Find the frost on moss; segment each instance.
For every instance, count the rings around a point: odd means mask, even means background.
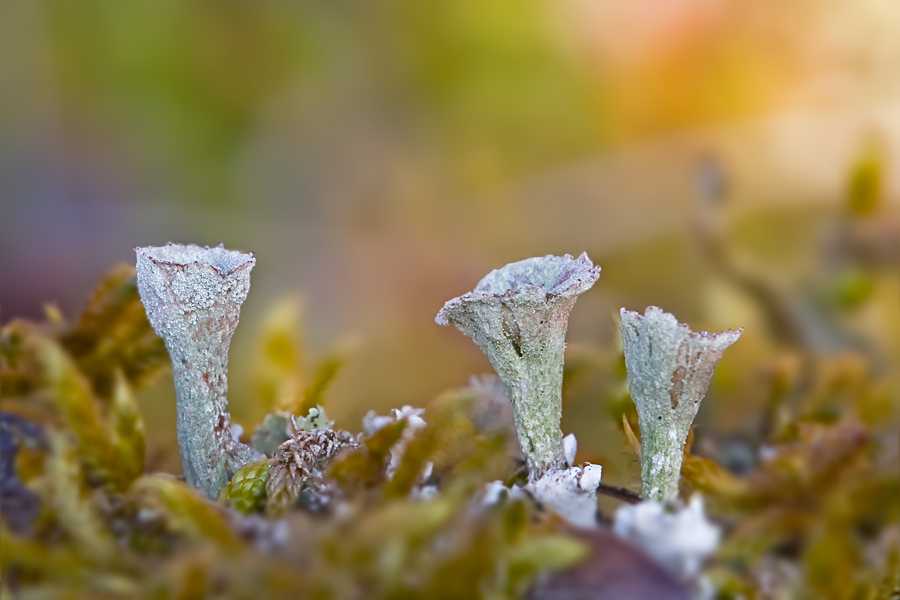
[[[267,511],[272,515],[282,514],[300,501],[307,510],[315,512],[323,510],[329,503],[336,488],[325,478],[325,472],[330,461],[344,450],[359,447],[356,437],[343,430],[336,431],[329,429],[300,430],[276,449],[265,490],[268,498],[267,503]]]
[[[740,338],[742,330],[711,334],[706,332],[693,333],[687,325],[679,323],[675,317],[656,307],[648,307],[643,315],[622,309],[620,330],[623,340],[629,389],[638,413],[641,436],[641,452],[643,495],[645,499],[672,499],[677,497],[684,445],[694,419],[724,350]]]
[[[569,255],[536,257],[510,264],[485,276],[471,292],[447,302],[435,319],[439,325],[453,324],[483,350],[500,377],[512,406],[519,441],[527,460],[530,476],[534,479],[553,468],[565,467],[566,462],[561,428],[561,397],[565,340],[569,315],[578,296],[589,289],[599,278],[600,268],[594,266],[585,253],[576,260]]]
[[[227,406],[227,362],[230,342],[239,320],[240,308],[249,291],[251,270],[255,264],[254,255],[226,250],[222,245],[212,248],[170,243],[166,246],[136,248],[138,289],[152,327],[164,340],[172,360],[178,407],[177,432],[186,479],[193,486],[202,488],[210,498],[216,498],[228,479],[227,472],[236,470],[248,462],[266,458],[261,453],[232,439],[230,415]]]

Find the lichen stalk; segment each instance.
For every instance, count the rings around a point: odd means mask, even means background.
[[[563,362],[568,318],[578,296],[591,287],[600,276],[600,268],[594,266],[585,253],[576,260],[569,255],[537,257],[510,264],[485,276],[473,291],[447,302],[435,318],[439,325],[452,324],[476,343],[487,356],[500,378],[512,406],[519,441],[527,461],[530,477],[535,480],[552,468],[563,468],[566,464],[561,428]]]
[[[227,368],[229,344],[239,320],[240,308],[249,291],[251,270],[256,263],[253,255],[227,250],[221,246],[213,248],[171,244],[165,246],[136,248],[138,289],[151,325],[164,340],[172,361],[177,401],[177,431],[185,477],[192,486],[200,488],[211,498],[216,498],[228,479],[228,475],[247,463],[265,458],[262,454],[232,439],[230,415],[227,402]]]
[[[672,315],[656,307],[648,307],[643,315],[622,309],[620,331],[622,336],[629,387],[632,399],[637,409],[641,434],[642,492],[644,499],[669,500],[677,497],[684,445],[694,419],[724,350],[740,337],[742,329],[711,334],[706,332],[694,333]]]

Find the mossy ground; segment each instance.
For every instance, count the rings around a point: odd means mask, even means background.
[[[484,414],[485,392],[477,387],[451,391],[428,404],[425,427],[411,434],[406,419],[398,419],[368,438],[344,431],[354,442],[319,464],[312,457],[291,471],[292,453],[241,468],[215,503],[171,474],[145,472],[145,432],[134,393],[168,374],[169,357],[148,323],[136,289],[133,270],[122,267],[103,279],[80,318],[70,323],[52,308],[42,323],[11,321],[0,332],[2,415],[0,472],[2,598],[300,598],[460,598],[553,597],[567,586],[590,579],[591,597],[603,598],[611,580],[632,582],[628,598],[640,598],[657,575],[654,564],[602,537],[616,501],[602,500],[598,533],[577,533],[533,503],[510,501],[485,509],[476,495],[490,481],[514,482],[523,472],[508,430]],[[685,448],[680,494],[702,492],[712,518],[724,528],[724,543],[704,571],[719,598],[896,598],[900,590],[900,493],[896,377],[877,349],[819,354],[797,346],[779,349],[749,329],[738,360],[725,362],[714,384],[717,402],[757,399],[743,417],[748,425],[737,435],[725,409],[703,405],[700,423]],[[340,370],[340,356],[328,356],[306,385],[293,358],[303,353],[288,328],[276,327],[266,333],[266,354],[259,362],[261,391],[272,413],[299,416],[325,401],[325,390]],[[619,430],[624,453],[640,434],[626,387],[620,349],[581,346],[569,349],[566,376],[569,396],[597,391]],[[867,279],[866,294],[820,296],[838,309],[863,307],[884,285],[876,272]],[[402,439],[406,449],[392,477],[386,475],[392,449]],[[604,484],[635,487],[613,469],[604,471]],[[440,491],[427,500],[416,493],[427,483]],[[270,496],[272,474],[280,463],[278,494]],[[588,385],[600,370],[606,379],[603,388]],[[659,574],[672,595],[684,590]],[[769,352],[762,373],[755,357]],[[433,465],[425,482],[421,474],[428,463]]]

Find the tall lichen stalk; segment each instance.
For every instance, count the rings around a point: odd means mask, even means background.
[[[152,326],[164,340],[172,361],[177,400],[177,432],[186,480],[192,485],[203,489],[209,497],[215,498],[228,480],[228,471],[234,471],[245,463],[265,457],[253,449],[232,439],[230,416],[227,403],[227,367],[229,344],[239,320],[240,308],[249,291],[251,270],[255,263],[253,255],[230,251],[221,247],[211,248],[170,244],[162,247],[136,248],[138,288]]]
[[[622,309],[620,330],[622,335],[630,394],[637,409],[641,434],[642,494],[645,499],[669,500],[677,497],[685,441],[716,367],[725,349],[740,338],[742,330],[710,334],[706,332],[693,333],[687,325],[679,323],[675,317],[656,307],[649,307],[643,315]]]
[[[550,256],[533,258],[510,264],[485,276],[473,291],[447,302],[435,319],[440,325],[452,323],[479,346],[489,359],[501,380],[512,406],[518,437],[533,480],[551,469],[564,467],[566,463],[561,429],[563,364],[568,318],[578,296],[591,287],[599,277],[600,271],[584,253],[580,258]]]

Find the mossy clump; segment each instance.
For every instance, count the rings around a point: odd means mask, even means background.
[[[265,459],[245,465],[236,472],[220,494],[219,501],[227,504],[242,515],[260,511],[267,505],[267,494],[266,487],[270,477],[269,471],[273,460]]]
[[[0,330],[0,594],[4,598],[522,598],[688,598],[692,591],[713,590],[716,598],[814,597],[876,599],[900,595],[900,498],[896,377],[880,363],[874,350],[819,354],[799,344],[776,352],[764,362],[724,361],[712,384],[716,399],[740,403],[751,380],[764,403],[740,435],[721,431],[714,415],[688,432],[675,502],[689,503],[691,494],[702,493],[706,512],[721,534],[721,543],[695,579],[685,582],[651,555],[612,533],[613,512],[603,503],[593,528],[577,530],[527,493],[527,462],[518,448],[515,423],[500,383],[482,379],[430,401],[425,412],[406,406],[386,416],[370,413],[360,426],[330,421],[321,407],[344,356],[333,352],[308,377],[288,310],[273,310],[257,365],[258,392],[270,414],[244,438],[266,457],[235,470],[216,502],[174,474],[145,472],[145,426],[134,393],[169,373],[169,356],[144,315],[132,269],[123,266],[104,278],[79,319],[69,323],[53,308],[43,322],[11,321]],[[621,427],[623,452],[634,451],[630,484],[639,480],[641,431],[627,392],[622,347],[590,348],[590,361],[570,361],[565,376],[589,381],[600,368],[611,382],[606,392],[593,394]],[[635,492],[601,483],[598,491],[620,502],[640,502]],[[746,334],[750,357],[766,343]]]
[[[69,326],[54,312],[48,323],[12,322],[3,327],[0,342],[3,403],[0,562],[4,597],[144,597],[153,598],[248,597],[518,597],[529,591],[538,576],[577,564],[587,554],[585,543],[570,537],[529,502],[507,502],[484,508],[477,503],[478,492],[487,482],[507,478],[518,466],[507,455],[503,434],[479,429],[469,415],[474,398],[470,390],[449,393],[431,405],[428,425],[404,436],[408,418],[393,419],[370,436],[331,429],[328,418],[293,418],[288,439],[276,447],[273,457],[248,464],[234,472],[216,503],[177,476],[144,472],[144,430],[133,392],[166,373],[168,358],[161,340],[153,334],[138,297],[133,271],[122,268],[102,282],[81,319]],[[303,409],[309,397],[321,402],[330,374],[318,376],[295,408]],[[428,498],[413,492],[440,483],[441,494]]]

